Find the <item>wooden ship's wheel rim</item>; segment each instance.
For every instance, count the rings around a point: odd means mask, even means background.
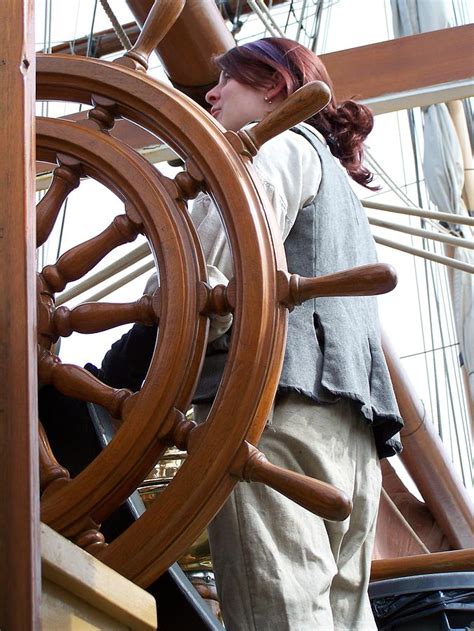
[[[245,439],[255,442],[263,429],[274,395],[284,348],[284,333],[287,310],[277,299],[277,271],[286,268],[281,242],[262,209],[264,204],[242,160],[232,148],[221,127],[189,99],[172,88],[129,69],[95,60],[39,55],[37,64],[38,76],[38,98],[68,100],[109,106],[116,116],[123,116],[147,128],[160,137],[184,158],[192,158],[192,169],[215,199],[222,213],[234,259],[234,281],[235,303],[233,339],[223,380],[207,422],[191,435],[187,462],[157,503],[134,526],[98,555],[107,563],[140,584],[147,584],[174,561],[208,523],[232,489],[237,479],[229,473],[229,467]],[[123,479],[113,487],[106,482],[112,472],[117,481],[134,433],[130,423],[125,423],[101,459],[94,462],[74,480],[45,499],[42,509],[42,519],[69,536],[74,535],[90,519],[100,522],[104,516],[102,506],[112,493],[118,504],[131,490]],[[150,444],[138,447],[134,457],[138,468],[141,457],[145,463],[144,478],[150,454]],[[195,308],[194,323],[198,315],[196,298],[185,303],[185,311]],[[149,541],[136,536],[137,527],[150,531]],[[171,428],[154,435],[158,442]],[[182,424],[177,433],[190,429]],[[87,129],[81,133],[100,134]],[[137,414],[133,407],[129,415]],[[243,391],[242,381],[248,385]]]

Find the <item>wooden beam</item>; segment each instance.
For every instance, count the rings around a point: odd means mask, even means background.
[[[449,551],[394,558],[380,559],[372,561],[371,570],[371,580],[375,581],[410,576],[440,573],[459,572],[470,572],[474,566],[474,548],[462,550]]]
[[[0,23],[9,26],[2,31],[2,53],[0,63],[0,136],[2,144],[1,167],[3,187],[0,203],[0,478],[0,628],[9,631],[39,630],[40,569],[38,461],[36,395],[36,315],[34,274],[35,260],[35,218],[33,169],[34,163],[34,79],[35,73],[33,0],[3,0],[0,4]]]
[[[358,100],[379,97],[386,94],[395,93],[472,78],[474,74],[473,53],[474,25],[470,24],[396,39],[322,55],[321,58],[325,64],[334,83],[336,95],[339,100],[354,97]]]

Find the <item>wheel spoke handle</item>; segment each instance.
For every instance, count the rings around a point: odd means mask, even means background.
[[[100,332],[121,325],[138,322],[147,325],[152,325],[158,322],[158,311],[159,297],[158,292],[155,297],[145,294],[139,300],[129,303],[84,303],[71,310],[66,307],[61,306],[55,310],[53,318],[54,333],[58,336],[67,337],[74,331],[88,334]]]
[[[301,277],[295,274],[290,275],[282,271],[278,271],[279,294],[280,302],[291,308],[313,298],[320,297],[353,296],[361,296],[378,295],[392,291],[397,285],[397,277],[395,269],[391,266],[386,264],[369,264],[327,275],[311,278]]]
[[[253,157],[265,142],[297,124],[313,116],[327,105],[331,99],[331,93],[329,88],[324,82],[314,81],[306,84],[288,97],[282,104],[277,107],[255,126],[246,130],[241,130],[237,133]]]
[[[48,265],[43,269],[42,274],[52,292],[63,291],[68,282],[76,280],[84,275],[92,269],[110,252],[118,246],[134,240],[138,235],[140,229],[125,215],[118,215],[104,231],[81,244],[72,248],[61,256],[55,265]]]
[[[133,48],[116,62],[124,65],[128,65],[126,60],[130,59],[141,65],[144,70],[148,70],[148,60],[153,50],[156,46],[165,36],[176,21],[183,9],[185,4],[185,0],[155,0],[153,5],[144,24],[143,28]]]
[[[309,477],[285,469],[272,464],[265,457],[256,447],[245,441],[241,446],[231,466],[230,471],[232,475],[248,482],[260,482],[269,486],[318,516],[331,521],[342,521],[350,515],[352,508],[352,503],[343,491],[331,485]]]

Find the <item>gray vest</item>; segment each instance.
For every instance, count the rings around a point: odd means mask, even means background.
[[[284,363],[279,384],[279,392],[295,391],[321,404],[335,403],[340,397],[353,399],[360,408],[361,414],[373,427],[379,455],[383,457],[400,451],[400,443],[396,435],[402,426],[389,375],[381,347],[377,303],[376,297],[333,297],[312,299],[295,308],[289,315],[288,334]],[[301,127],[294,130],[304,136],[316,150],[321,160],[322,177],[317,197],[301,210],[284,244],[289,272],[310,277],[328,274],[377,261],[375,247],[366,216],[360,202],[348,184],[346,174],[339,166],[327,147],[312,133]],[[194,401],[209,400],[215,395],[225,361],[228,338],[224,337],[210,346]]]

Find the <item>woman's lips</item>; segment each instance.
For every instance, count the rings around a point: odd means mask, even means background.
[[[217,116],[220,112],[221,111],[220,108],[212,108],[210,113],[213,117],[217,117]]]

